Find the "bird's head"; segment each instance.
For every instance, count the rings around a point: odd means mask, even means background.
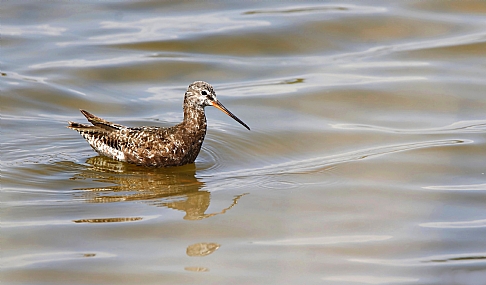
[[[217,98],[215,92],[213,88],[210,84],[203,81],[197,81],[191,84],[190,84],[185,94],[185,105],[189,104],[197,108],[203,108],[207,106],[212,106],[220,110],[226,114],[231,117],[242,125],[249,130],[251,129],[242,121],[233,114],[220,103]]]

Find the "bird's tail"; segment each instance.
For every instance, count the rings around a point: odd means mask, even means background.
[[[78,131],[79,132],[87,132],[99,129],[99,128],[93,125],[88,125],[69,121],[68,124],[67,128]]]
[[[124,126],[107,121],[88,112],[84,110],[80,110],[81,112],[87,119],[92,125],[83,124],[70,121],[68,123],[68,128],[75,130],[81,133],[87,133],[85,132],[94,133],[108,133],[113,131],[122,129]]]
[[[119,130],[123,128],[123,126],[118,124],[113,123],[105,120],[92,114],[85,110],[80,109],[81,113],[86,117],[89,122],[93,124],[93,125],[106,130],[109,131]]]

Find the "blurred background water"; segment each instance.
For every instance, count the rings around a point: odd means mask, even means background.
[[[486,1],[405,1],[257,1],[242,3],[235,1],[2,1],[0,62],[1,134],[1,284],[456,284],[486,284],[486,136]],[[253,129],[248,131],[218,110],[207,108],[208,134],[195,165],[163,169],[137,167],[98,156],[78,134],[66,128],[68,120],[85,122],[78,109],[82,108],[111,121],[131,126],[169,126],[182,121],[182,99],[187,86],[198,79],[212,83],[221,102]]]

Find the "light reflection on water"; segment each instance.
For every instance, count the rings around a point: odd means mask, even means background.
[[[48,3],[3,1],[2,6],[1,106],[2,240],[1,282],[23,284],[93,284],[93,280],[121,284],[199,283],[284,284],[479,284],[486,279],[484,246],[485,222],[485,69],[482,63],[486,53],[486,4],[482,1],[438,1],[334,3],[255,2],[245,5],[234,2],[186,2]],[[195,165],[167,169],[143,168],[97,156],[80,136],[66,128],[67,121],[80,119],[78,109],[87,109],[111,121],[131,126],[149,125],[170,126],[182,120],[182,99],[186,86],[197,79],[212,83],[221,102],[252,127],[250,133],[221,113],[207,109],[209,132]]]

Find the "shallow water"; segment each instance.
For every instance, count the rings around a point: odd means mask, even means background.
[[[1,201],[2,252],[0,281],[4,284],[312,284],[486,284],[486,161],[486,64],[486,1],[417,1],[255,2],[245,5],[234,2],[90,2],[3,1],[0,15],[2,30],[0,62],[1,118]],[[78,134],[66,128],[68,120],[84,122],[80,107],[111,121],[132,126],[150,125],[169,126],[182,120],[182,98],[187,85],[196,80],[211,82],[224,105],[251,127],[251,132],[217,110],[207,108],[208,134],[195,165],[162,169],[137,167],[98,156]]]

